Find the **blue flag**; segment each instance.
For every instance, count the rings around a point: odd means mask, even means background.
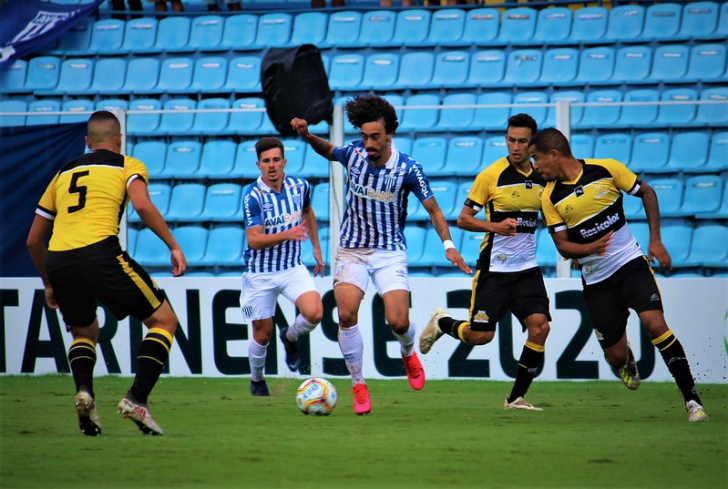
[[[0,71],[11,65],[13,60],[41,50],[94,11],[105,0],[93,0],[89,3],[79,4],[57,4],[35,0],[11,0],[0,8]]]

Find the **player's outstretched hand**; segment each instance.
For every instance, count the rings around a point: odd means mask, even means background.
[[[298,134],[302,136],[306,136],[309,132],[308,128],[308,124],[306,120],[299,118],[295,118],[291,120],[291,126]]]
[[[184,254],[181,249],[178,248],[171,251],[171,261],[173,266],[173,270],[172,272],[174,277],[183,275],[187,267],[187,263]]]
[[[661,240],[651,241],[648,246],[648,256],[651,263],[657,262],[662,270],[672,270],[671,257]]]
[[[289,234],[285,237],[289,240],[294,241],[305,241],[309,239],[308,231],[303,223],[298,225],[291,228],[286,232]]]
[[[314,268],[313,275],[315,278],[317,274],[324,278],[325,266],[320,249],[314,249],[314,259],[316,260],[316,264]]]
[[[446,250],[446,256],[449,261],[465,273],[472,274],[471,268],[465,263],[463,258],[455,248],[450,248]]]

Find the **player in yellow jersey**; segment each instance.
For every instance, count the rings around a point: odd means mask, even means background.
[[[509,156],[498,159],[478,175],[458,217],[458,226],[466,230],[485,233],[472,286],[469,320],[455,320],[443,308],[436,308],[420,337],[420,351],[426,354],[440,337],[446,334],[466,343],[477,345],[489,344],[494,338],[497,322],[510,310],[517,317],[528,336],[518,363],[516,378],[510,395],[505,399],[504,409],[542,411],[523,399],[544,359],[545,342],[550,330],[549,302],[541,271],[536,261],[535,246],[535,232],[541,207],[540,196],[546,182],[533,170],[528,149],[529,141],[537,129],[537,122],[528,114],[518,114],[509,118],[505,139]],[[486,213],[486,221],[475,217],[481,209]]]
[[[584,295],[595,331],[608,363],[618,372],[624,383],[631,390],[637,389],[640,381],[636,362],[626,337],[626,327],[630,308],[637,312],[642,326],[658,349],[683,396],[690,422],[709,420],[697,392],[686,354],[681,344],[668,327],[664,315],[661,295],[649,262],[657,260],[661,267],[671,269],[671,258],[661,241],[659,206],[655,191],[624,165],[613,159],[575,159],[565,136],[557,129],[549,128],[535,134],[530,143],[530,150],[536,169],[548,183],[542,195],[542,209],[559,254],[566,258],[576,259],[581,267]],[[644,255],[629,228],[623,209],[623,192],[642,199],[650,231],[648,256]]]
[[[136,375],[132,387],[118,405],[119,412],[136,423],[144,434],[161,435],[163,431],[152,418],[147,405],[147,398],[160,375],[169,354],[178,320],[162,292],[143,268],[122,250],[118,237],[120,220],[129,199],[145,225],[158,235],[170,249],[174,276],[182,275],[187,267],[185,257],[163,218],[150,199],[147,188],[148,173],[144,164],[136,159],[120,154],[121,136],[119,121],[111,112],[97,111],[89,118],[86,142],[91,152],[66,164],[55,176],[40,199],[27,241],[27,245],[34,264],[44,284],[46,301],[51,308],[59,308],[73,339],[68,356],[77,392],[75,400],[81,431],[87,436],[100,436],[101,430],[94,396],[93,381],[99,326],[96,315],[97,299],[121,319],[129,315],[141,320],[150,329],[138,349]],[[46,245],[49,234],[51,238],[47,250]]]

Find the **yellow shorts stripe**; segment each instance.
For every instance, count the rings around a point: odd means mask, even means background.
[[[157,309],[161,304],[154,292],[138,274],[133,269],[127,261],[123,257],[123,255],[118,255],[117,259],[122,267],[123,271],[128,275],[150,303],[154,309]]]
[[[525,342],[525,347],[526,347],[537,352],[543,353],[545,350],[545,345],[539,345],[534,343],[530,341]]]

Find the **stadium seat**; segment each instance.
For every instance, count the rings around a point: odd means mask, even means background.
[[[687,261],[692,245],[693,235],[694,230],[689,224],[680,222],[666,222],[661,227],[661,232],[662,242],[672,258],[672,266],[676,268],[691,266]]]
[[[408,196],[407,214],[407,218],[408,222],[416,221],[417,222],[426,222],[430,220],[429,215],[424,209],[420,201],[414,196],[412,195]]]
[[[404,153],[409,156],[411,154],[413,142],[411,138],[406,137],[402,137],[398,135],[393,138],[393,142],[397,151]],[[315,151],[312,152],[315,153]]]
[[[429,34],[427,40],[427,44],[438,46],[460,46],[459,41],[462,36],[465,24],[465,11],[457,8],[443,8],[433,12],[431,19]]]
[[[206,51],[217,50],[222,40],[224,25],[224,19],[218,15],[203,15],[192,18],[188,47],[192,50]]]
[[[332,90],[352,90],[357,88],[362,80],[364,69],[364,57],[359,54],[342,54],[336,56],[332,59],[329,78],[329,85]]]
[[[303,161],[296,174],[296,176],[313,179],[326,179],[329,177],[330,169],[330,162],[314,151],[301,147],[299,152],[303,157]]]
[[[149,228],[143,228],[138,233],[136,243],[135,252],[133,256],[134,260],[143,266],[158,266],[171,265],[169,250],[163,241]]]
[[[427,45],[427,39],[429,32],[431,20],[431,12],[423,9],[404,9],[398,13],[396,22],[394,35],[392,41],[392,46],[418,46]]]
[[[358,47],[363,45],[358,41],[360,35],[362,20],[362,14],[356,11],[347,10],[333,13],[328,17],[328,27],[326,33],[326,38],[325,45],[345,48]]]
[[[290,14],[279,12],[262,14],[259,18],[255,44],[258,48],[275,47],[282,47],[289,43],[292,27],[292,17]]]
[[[8,99],[4,100],[0,100],[0,113],[13,112],[26,112],[28,109],[28,105],[25,101]],[[8,115],[3,115],[0,118],[0,127],[22,126],[25,125],[26,119],[26,115],[16,115],[12,116]]]
[[[646,218],[642,199],[638,197],[624,194],[624,208],[625,218],[629,221],[635,220],[636,221],[641,220],[645,220]],[[630,223],[630,228],[632,225]]]
[[[258,16],[249,14],[240,14],[227,17],[225,21],[222,40],[220,46],[221,49],[236,50],[256,49],[259,48],[255,44],[258,26]]]
[[[728,219],[728,181],[726,181],[724,187],[722,194],[722,198],[719,209],[716,212],[707,214],[699,214],[695,217],[702,219]]]
[[[194,100],[186,98],[173,98],[166,101],[163,105],[163,110],[167,110],[172,112],[166,112],[161,115],[161,119],[159,127],[154,131],[158,134],[171,135],[183,135],[190,134],[194,123],[195,115],[191,110],[196,109],[197,104]]]
[[[454,88],[460,88],[466,86],[470,61],[470,55],[465,51],[446,51],[436,55],[433,76],[430,82],[431,87]]]
[[[568,41],[575,43],[593,43],[602,41],[607,31],[609,16],[609,10],[603,7],[596,6],[594,7],[584,7],[579,9],[574,12],[572,27]]]
[[[608,128],[615,124],[619,119],[621,112],[621,106],[617,105],[597,105],[593,106],[586,106],[584,110],[584,115],[577,127],[590,128],[594,127],[599,128]],[[586,103],[601,103],[622,102],[623,92],[616,90],[597,90],[589,93],[586,99]]]
[[[654,89],[639,89],[625,92],[624,97],[624,102],[637,103],[645,103],[638,105],[626,105],[622,106],[620,117],[616,124],[619,127],[643,127],[647,128],[651,127],[657,117],[658,110],[658,106],[650,103],[659,101],[660,97],[660,93]]]
[[[4,70],[0,71],[0,93],[10,93],[23,92],[28,72],[28,62],[21,59],[16,59],[8,66]]]
[[[581,159],[594,157],[594,146],[595,144],[593,136],[586,134],[571,134],[570,139],[570,144],[573,155],[577,158]]]
[[[223,89],[235,93],[261,93],[260,70],[261,59],[256,56],[243,56],[231,59],[228,65],[228,70],[227,79]]]
[[[87,122],[91,114],[94,110],[94,104],[92,100],[82,99],[77,99],[73,100],[68,100],[63,102],[61,111],[70,113],[67,115],[61,115],[59,121],[61,124],[66,123],[74,123]],[[78,112],[90,112],[87,114],[75,114]]]
[[[132,135],[153,134],[159,126],[161,115],[160,113],[152,113],[148,114],[138,113],[129,113],[127,119],[127,132]],[[129,111],[156,111],[162,109],[161,102],[157,99],[135,99],[129,106]]]
[[[404,230],[404,236],[407,248],[406,254],[407,256],[407,261],[410,266],[417,264],[424,251],[425,238],[426,234],[426,229],[421,226],[407,225]],[[410,196],[410,200],[414,197]]]
[[[183,183],[175,185],[172,189],[169,209],[164,218],[168,221],[195,221],[202,212],[204,205],[206,190],[205,185],[197,183]],[[168,163],[170,158],[168,156]]]
[[[182,226],[174,229],[172,233],[182,249],[184,250],[185,257],[189,266],[195,266],[200,264],[200,261],[205,254],[206,247],[208,239],[208,230],[200,226]]]
[[[313,189],[311,197],[311,203],[317,222],[328,222],[330,213],[329,210],[329,206],[330,184],[327,182],[317,184]]]
[[[608,27],[603,39],[604,41],[617,42],[634,42],[640,39],[644,26],[646,10],[642,5],[621,5],[612,8],[609,12]]]
[[[26,126],[37,125],[42,125],[59,124],[60,115],[49,115],[41,116],[41,114],[48,112],[60,112],[61,108],[61,102],[58,100],[44,99],[46,100],[35,100],[30,102],[28,106],[28,112],[34,113],[32,115],[28,115],[26,121]]]
[[[89,52],[96,54],[117,54],[123,52],[122,46],[124,38],[125,26],[125,21],[117,19],[103,19],[95,22],[92,28],[91,37],[89,47]]]
[[[671,44],[658,47],[655,51],[652,68],[649,80],[653,82],[682,82],[687,72],[689,55],[689,47],[685,44]]]
[[[431,52],[423,52],[409,52],[401,57],[398,80],[392,88],[404,89],[408,88],[413,89],[426,88],[430,88],[430,83],[433,74],[435,58]]]
[[[718,25],[716,30],[713,34],[708,36],[708,38],[713,39],[724,39],[728,38],[728,3],[723,3],[720,7],[720,11]]]
[[[466,85],[471,87],[492,86],[498,86],[505,73],[506,63],[506,58],[503,50],[485,50],[474,53],[471,57],[470,68]]]
[[[533,40],[538,43],[550,45],[562,43],[567,40],[571,32],[573,15],[573,11],[567,7],[553,7],[539,10]]]
[[[649,76],[652,63],[652,47],[640,45],[622,47],[616,51],[614,71],[610,81],[621,83],[643,83],[648,82],[647,77]]]
[[[227,178],[234,177],[231,173],[235,163],[235,158],[238,145],[234,142],[229,140],[216,140],[212,141],[207,141],[203,146],[201,159],[197,174],[203,178]],[[197,122],[202,114],[198,114]]]
[[[162,216],[165,216],[168,211],[171,193],[171,188],[169,185],[162,183],[148,183],[148,192],[152,202]],[[140,222],[141,220],[137,213],[133,211],[133,206],[129,205],[129,215],[128,220],[132,222]]]
[[[226,112],[196,112],[194,123],[191,132],[195,134],[217,135],[224,133],[228,126],[229,122],[230,113]],[[213,110],[230,109],[231,106],[228,98],[211,98],[201,100],[196,109],[205,110],[203,109]]]
[[[453,208],[453,212],[449,215],[445,216],[448,221],[455,222],[459,215],[465,202],[468,197],[473,186],[473,180],[469,180],[458,184],[456,189],[455,202]],[[484,160],[484,168],[492,163],[492,161]]]
[[[645,18],[645,24],[641,37],[642,41],[658,40],[662,41],[677,40],[682,16],[682,6],[675,3],[664,3],[662,4],[655,4],[647,7]]]
[[[399,55],[394,53],[376,53],[368,56],[365,61],[363,77],[362,81],[359,85],[360,88],[365,89],[383,90],[393,86],[397,79],[399,71]]]
[[[719,82],[726,69],[726,44],[703,44],[693,46],[690,51],[690,57],[685,81]]]
[[[513,51],[508,55],[505,74],[501,84],[506,85],[513,85],[532,84],[538,80],[540,75],[543,61],[543,52],[538,49],[518,49]]]
[[[698,106],[697,113],[694,123],[702,127],[709,126],[718,126],[723,127],[728,126],[728,88],[724,87],[720,87],[703,90],[700,95],[700,101],[708,101],[723,102],[719,104],[703,104]]]
[[[481,251],[481,246],[485,237],[485,233],[479,232],[464,232],[462,238],[462,242],[459,250],[466,264],[475,270]]]
[[[611,134],[605,134],[597,137],[595,144],[594,157],[598,159],[611,158],[621,162],[626,165],[630,162],[632,147],[632,136],[628,134],[616,133]]]
[[[235,160],[235,164],[230,174],[236,178],[251,179],[257,179],[260,175],[260,171],[256,166],[257,156],[255,148],[256,140],[248,140],[240,143],[237,148]]]
[[[30,91],[51,90],[55,88],[58,82],[61,66],[61,62],[58,57],[50,56],[41,56],[33,58],[28,61],[28,67],[27,78],[25,86],[26,91]]]
[[[708,158],[709,146],[710,139],[708,133],[700,131],[701,132],[685,132],[677,134],[673,136],[670,154],[666,169],[678,172],[702,172]]]
[[[517,45],[532,42],[532,38],[535,32],[537,15],[537,10],[526,7],[519,8],[512,8],[506,9],[503,13],[498,40],[499,44],[504,44]],[[534,43],[539,45],[539,42]]]
[[[90,17],[79,22],[61,36],[58,40],[57,46],[52,50],[51,54],[71,56],[89,54],[89,47],[94,24],[94,20]]]
[[[320,48],[325,46],[325,42],[329,17],[327,13],[321,12],[304,12],[296,15],[293,22],[291,38],[289,44],[292,46],[300,46],[304,44],[313,44]]]
[[[650,186],[654,189],[657,195],[660,209],[661,216],[666,217],[676,217],[680,216],[680,207],[682,206],[684,190],[684,184],[682,180],[677,178],[660,178],[648,182]]]
[[[561,92],[553,92],[550,97],[550,102],[554,103],[565,100],[572,104],[585,102],[585,95],[583,91],[565,91]],[[584,107],[571,105],[570,108],[570,120],[572,126],[578,125],[583,117]],[[549,107],[548,110],[546,119],[543,125],[545,127],[556,127],[556,107]]]
[[[596,47],[582,50],[580,57],[578,74],[575,81],[587,84],[607,84],[612,83],[608,80],[613,76],[615,63],[615,52],[613,48],[609,47]]]
[[[579,54],[577,50],[573,48],[556,48],[546,50],[543,56],[543,65],[540,76],[537,81],[541,84],[558,86],[566,84],[573,81],[576,77],[578,70],[578,62]]]
[[[420,163],[426,175],[431,176],[443,175],[437,171],[444,166],[446,158],[448,142],[444,137],[420,137],[413,141],[411,157]]]
[[[95,110],[105,110],[113,112],[115,109],[128,110],[129,105],[128,101],[120,99],[101,99],[96,104]]]
[[[146,94],[155,93],[159,79],[160,61],[157,57],[137,58],[135,57],[129,61],[127,69],[127,74],[124,85],[122,90],[127,93],[142,94]]]
[[[720,132],[712,134],[709,154],[707,163],[704,168],[707,171],[720,171],[728,169],[728,132]]]
[[[127,242],[126,246],[122,246],[123,250],[124,248],[130,256],[134,256],[136,247],[136,242],[138,234],[138,230],[133,228],[127,228],[126,233],[126,242]]]
[[[58,83],[52,92],[56,93],[75,94],[86,94],[91,85],[94,69],[94,64],[92,60],[83,58],[69,59],[62,63]],[[45,93],[47,92],[36,90],[36,93]]]
[[[696,227],[694,231],[690,252],[688,256],[685,260],[685,263],[691,266],[698,266],[722,268],[728,267],[728,247],[724,244],[728,243],[728,226],[717,224],[704,224]]]
[[[440,208],[445,216],[453,214],[455,206],[460,205],[454,201],[457,194],[457,185],[454,180],[446,179],[430,179],[430,187],[433,194],[437,201]],[[422,211],[429,222],[430,219],[429,215],[423,206],[421,206]],[[411,198],[416,199],[415,195],[410,197]]]
[[[489,137],[485,140],[484,147],[483,161],[485,166],[489,165],[499,159],[508,156],[508,150],[504,135],[496,136]]]
[[[111,57],[107,58],[102,58],[96,61],[91,85],[87,92],[90,92],[108,95],[125,93],[123,86],[126,78],[127,70],[127,60],[123,58],[118,58]]]
[[[395,109],[398,120],[401,121],[403,113],[403,109],[402,108],[405,104],[403,95],[397,94],[385,94],[381,96],[390,103]]]
[[[283,139],[282,142],[284,146],[284,156],[287,161],[285,170],[286,174],[298,176],[304,165],[305,156],[307,152],[308,145],[305,141],[293,139]]]
[[[438,96],[433,94],[425,94],[423,93],[407,97],[402,117],[400,121],[399,130],[403,132],[417,130],[419,131],[428,129],[436,126],[440,114],[438,109],[431,108],[415,109],[409,109],[410,107],[425,106],[440,106],[440,100]]]
[[[476,103],[476,96],[471,93],[455,93],[444,96],[442,103],[443,109],[441,110],[440,117],[435,129],[443,131],[468,131],[472,130],[472,123],[475,111],[475,107],[459,107],[462,106],[474,106]],[[456,108],[446,108],[451,106],[459,106]]]
[[[443,267],[448,269],[453,266],[447,259],[446,255],[443,249],[442,242],[434,227],[429,227],[426,232],[425,238],[424,251],[419,261],[418,265],[427,266]],[[463,230],[456,227],[450,227],[452,242],[459,248],[462,242],[463,236]]]
[[[390,46],[394,34],[396,22],[396,12],[389,10],[374,10],[376,11],[367,12],[362,15],[361,22],[361,27],[358,39],[358,44],[363,47],[365,46],[376,47]]]
[[[155,45],[157,36],[158,24],[157,19],[150,17],[144,17],[136,19],[132,19],[126,22],[123,45],[120,50],[126,52],[132,52],[136,54],[141,53],[148,53],[157,51]]]
[[[196,178],[196,173],[199,166],[201,154],[201,143],[197,141],[176,141],[168,144],[165,166],[162,172],[159,176],[163,178]]]
[[[225,83],[228,69],[227,66],[227,59],[222,57],[204,57],[196,60],[194,64],[194,72],[190,89],[204,93],[212,93],[222,91]]]
[[[654,132],[635,135],[634,137],[631,160],[628,166],[633,171],[637,173],[659,173],[665,171],[665,166],[668,160],[670,151],[670,137],[667,133]]]
[[[686,39],[703,38],[711,36],[717,28],[719,13],[718,3],[711,1],[702,1],[685,4],[683,8],[682,19],[678,36]]]
[[[649,227],[648,223],[644,221],[638,222],[629,222],[628,225],[630,230],[640,246],[644,254],[648,254],[649,235],[650,237]],[[628,201],[636,200],[641,202],[642,199],[628,196],[624,198]],[[644,213],[643,218],[644,220]]]
[[[444,167],[448,176],[458,176],[475,177],[485,167],[482,160],[483,148],[483,139],[476,136],[464,136],[449,139],[446,159]]]
[[[708,214],[717,212],[720,207],[725,183],[725,179],[718,175],[696,175],[688,178],[685,182],[685,190],[683,202],[680,211],[682,215],[692,217],[701,214]],[[728,241],[724,241],[724,246]]]
[[[531,115],[538,125],[539,126],[543,126],[547,116],[548,108],[544,105],[548,103],[548,97],[545,92],[535,91],[533,92],[522,92],[514,96],[513,101],[514,104],[538,104],[541,106],[532,106],[523,108],[515,107],[512,108],[512,115],[521,112]]]
[[[242,263],[242,257],[245,247],[245,232],[243,227],[235,225],[225,225],[211,228],[209,231],[208,240],[205,254],[197,263],[210,266],[240,266]]]
[[[694,119],[697,113],[697,107],[693,104],[688,104],[684,105],[661,105],[658,110],[658,115],[655,122],[660,125],[669,126],[677,126],[677,127],[689,125]],[[698,100],[697,90],[690,88],[681,88],[679,89],[671,89],[663,91],[660,99],[665,102],[688,102]]]
[[[133,150],[133,156],[145,164],[148,170],[151,179],[157,178],[162,172],[165,166],[167,151],[167,145],[164,141],[153,140],[151,141],[144,141],[136,143]]]
[[[264,111],[253,111],[249,112],[233,112],[230,114],[229,121],[226,133],[231,134],[255,134],[261,126],[263,119]],[[250,109],[252,110],[265,108],[265,104],[262,98],[253,97],[237,99],[232,106],[233,109]]]
[[[189,58],[182,58],[175,57],[164,59],[161,64],[159,79],[156,90],[163,93],[181,93],[189,90],[191,84],[194,67],[194,62]]]
[[[510,107],[478,107],[475,111],[472,125],[474,129],[497,130],[503,130],[506,126],[511,111]],[[504,105],[512,103],[512,97],[510,93],[488,91],[478,96],[476,104],[480,105]]]
[[[463,33],[459,40],[462,46],[471,46],[469,45],[482,46],[491,45],[495,43],[499,34],[500,28],[500,11],[494,8],[477,8],[467,11],[465,21]]]
[[[159,21],[157,38],[154,48],[155,50],[170,53],[194,50],[188,48],[188,44],[190,35],[191,17],[176,17],[167,17]]]
[[[207,188],[203,211],[199,216],[199,220],[208,221],[220,222],[237,220],[242,221],[242,187],[234,183],[220,183],[211,185]]]

